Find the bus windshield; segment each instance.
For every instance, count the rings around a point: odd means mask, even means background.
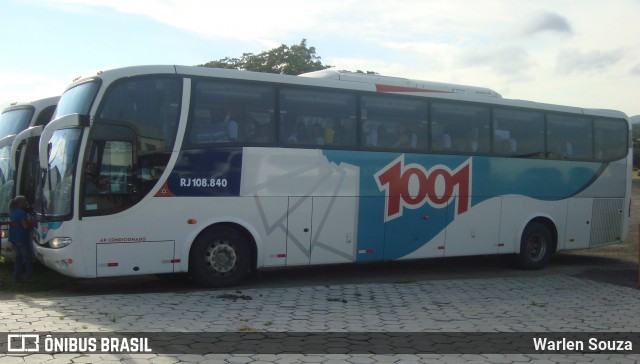
[[[73,114],[88,115],[92,104],[99,87],[99,81],[93,81],[91,82],[86,82],[78,85],[66,91],[61,98],[59,102],[53,120],[62,116]]]
[[[14,187],[13,169],[11,163],[11,144],[10,144],[0,148],[0,216],[8,216],[8,208],[9,202],[12,198]]]
[[[27,128],[34,112],[34,107],[27,107],[25,108],[12,109],[5,112],[0,115],[0,138],[10,135],[17,134]]]
[[[58,130],[54,132],[50,140],[48,150],[48,166],[42,181],[42,193],[36,194],[35,208],[38,213],[50,220],[60,220],[69,216],[72,212],[72,195],[74,183],[74,176],[82,129],[78,128]]]
[[[78,128],[56,130],[48,143],[48,165],[41,180],[41,190],[36,194],[34,204],[35,211],[41,216],[49,220],[61,220],[67,218],[72,212],[74,177],[82,129]],[[53,119],[72,114],[88,115],[100,85],[99,79],[82,83],[67,90],[60,99]]]

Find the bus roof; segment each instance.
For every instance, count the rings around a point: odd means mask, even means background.
[[[376,90],[382,92],[411,92],[442,93],[461,93],[479,96],[502,97],[499,93],[487,88],[472,86],[452,84],[403,78],[384,76],[376,74],[368,74],[345,71],[340,71],[327,69],[303,74],[299,76],[306,77],[328,79],[339,80],[349,82],[356,82],[376,85]]]
[[[13,103],[8,107],[2,110],[2,113],[15,109],[18,109],[26,107],[33,107],[37,110],[53,105],[57,104],[61,96],[55,96],[26,102],[19,102]]]

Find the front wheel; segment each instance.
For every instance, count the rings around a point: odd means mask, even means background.
[[[519,266],[524,269],[539,269],[547,264],[553,252],[554,243],[553,242],[553,236],[548,227],[540,223],[533,222],[526,227],[522,235],[520,248],[520,252],[517,257],[517,261]]]
[[[195,240],[190,253],[190,273],[195,281],[200,285],[206,287],[223,287],[232,286],[240,282],[248,272],[250,264],[250,250],[246,238],[236,230],[230,227],[224,226],[220,226],[207,229]]]

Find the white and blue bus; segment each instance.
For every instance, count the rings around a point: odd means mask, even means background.
[[[630,124],[625,113],[504,99],[489,89],[333,71],[313,72],[302,77],[180,66],[140,66],[106,71],[74,82],[62,96],[53,121],[44,129],[40,143],[40,163],[44,176],[35,206],[40,220],[35,255],[48,267],[75,278],[187,272],[203,286],[226,286],[238,283],[251,269],[275,267],[489,254],[513,254],[524,268],[541,268],[555,251],[594,247],[625,240],[629,219],[631,163]]]
[[[31,137],[41,132],[43,128],[51,119],[58,101],[60,97],[50,97],[30,102],[15,103],[3,110],[0,116],[0,220],[6,220],[9,215],[9,203],[16,195],[21,194],[27,196],[29,202],[33,202],[36,188],[36,176],[39,171],[38,156],[39,139]],[[5,240],[8,232],[7,227],[2,226],[2,242],[0,246],[0,256],[13,257],[12,246]]]

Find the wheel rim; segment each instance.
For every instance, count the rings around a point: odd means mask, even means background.
[[[205,255],[205,259],[208,270],[218,275],[226,275],[233,271],[236,266],[238,259],[236,252],[229,241],[218,240],[211,243],[207,249]]]
[[[547,247],[547,242],[545,237],[541,234],[532,234],[529,238],[526,245],[526,250],[529,260],[536,262],[541,260],[545,255]]]

